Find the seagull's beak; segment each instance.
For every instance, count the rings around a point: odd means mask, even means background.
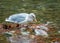
[[[37,19],[35,19],[35,22],[37,22]]]

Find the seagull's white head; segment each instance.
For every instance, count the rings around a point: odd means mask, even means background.
[[[36,17],[34,13],[30,13],[30,17],[31,15],[34,19]]]
[[[30,15],[34,20],[35,21],[37,22],[36,17],[34,13],[30,13]]]

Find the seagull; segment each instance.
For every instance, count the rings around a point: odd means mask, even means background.
[[[27,14],[29,13],[21,13],[17,14],[14,14],[5,19],[6,22],[11,22],[20,24],[24,24],[29,23],[33,21],[37,22],[35,14],[33,13]]]
[[[35,35],[39,35],[44,37],[48,37],[48,33],[45,31],[41,29],[35,29]]]

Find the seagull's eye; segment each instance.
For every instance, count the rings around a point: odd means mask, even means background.
[[[32,16],[33,18],[35,17],[33,16]]]

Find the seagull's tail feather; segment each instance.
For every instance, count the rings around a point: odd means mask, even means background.
[[[7,22],[13,22],[13,21],[7,18],[4,20]]]
[[[7,19],[6,17],[5,21],[9,21],[8,17]]]

